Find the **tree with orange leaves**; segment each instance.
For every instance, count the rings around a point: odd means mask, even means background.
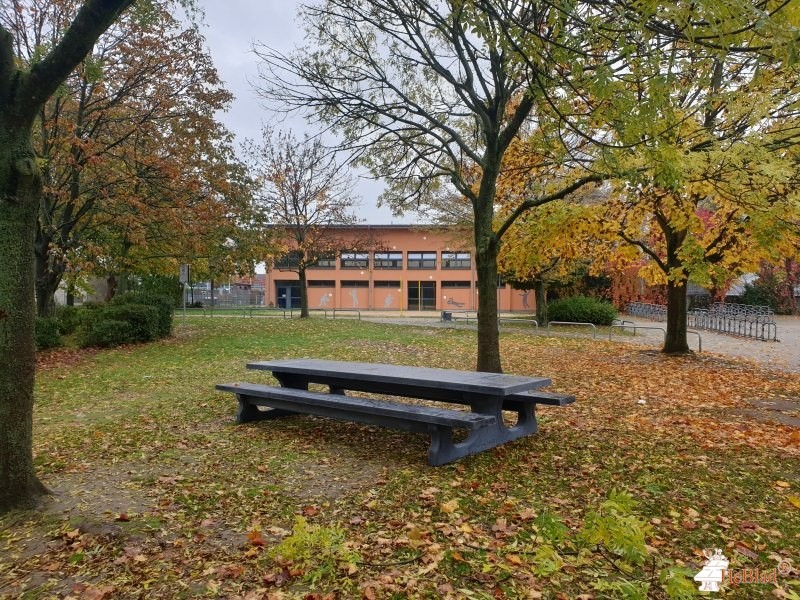
[[[33,144],[41,165],[43,189],[35,240],[37,313],[43,317],[52,309],[54,293],[65,276],[113,275],[122,279],[136,261],[146,257],[176,256],[185,245],[194,245],[213,224],[236,210],[226,191],[235,166],[229,135],[215,119],[215,112],[225,108],[231,97],[221,84],[196,28],[180,25],[163,2],[152,2],[121,18],[114,27],[100,37],[92,50],[39,112]],[[74,14],[81,5],[73,0],[49,0],[43,3],[11,6],[0,12],[0,20],[7,24],[24,61],[34,63],[39,50],[58,35],[59,23]]]

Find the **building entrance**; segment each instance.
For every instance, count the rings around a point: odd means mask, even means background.
[[[301,308],[300,291],[300,285],[298,281],[276,281],[276,290],[277,308],[286,309]]]
[[[436,282],[424,281],[412,281],[408,283],[408,310],[436,310]]]

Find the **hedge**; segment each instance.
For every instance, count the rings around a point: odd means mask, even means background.
[[[174,311],[174,304],[172,299],[167,296],[146,292],[132,291],[119,295],[112,300],[111,305],[115,306],[122,305],[147,305],[155,307],[158,312],[156,338],[160,338],[169,336],[172,330]]]
[[[111,347],[129,343],[134,339],[134,328],[130,322],[110,319],[103,319],[94,323],[87,329],[83,333],[79,344],[83,347],[95,346],[96,347]]]
[[[37,317],[35,323],[35,345],[37,350],[42,350],[57,347],[61,345],[61,333],[58,319],[54,318],[43,318]]]
[[[612,304],[593,298],[581,296],[576,296],[555,301],[548,304],[548,317],[550,321],[579,322],[592,323],[596,325],[611,325],[618,313]]]

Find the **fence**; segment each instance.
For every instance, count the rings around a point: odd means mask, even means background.
[[[220,308],[235,307],[264,306],[265,293],[263,288],[243,288],[235,286],[227,286],[211,289],[207,287],[194,286],[186,288],[186,305],[198,307],[216,307]]]
[[[695,309],[687,312],[687,327],[711,331],[724,334],[733,335],[768,341],[777,341],[777,325],[774,318],[774,313],[769,307],[729,303],[714,303],[707,309]],[[667,315],[667,307],[663,305],[636,302],[628,304],[627,311],[630,315],[661,322],[666,321]]]

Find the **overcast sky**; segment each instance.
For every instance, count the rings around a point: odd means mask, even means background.
[[[235,133],[239,142],[246,138],[257,139],[260,134],[261,123],[275,122],[276,126],[290,126],[296,130],[305,126],[302,120],[295,120],[281,125],[278,121],[284,117],[271,113],[263,107],[252,90],[251,82],[255,82],[257,77],[256,59],[251,50],[254,42],[260,42],[286,52],[302,41],[302,29],[296,22],[297,0],[199,0],[205,14],[205,24],[202,31],[219,73],[227,88],[236,96],[228,112],[220,115],[221,120]],[[402,218],[393,217],[389,208],[377,208],[377,197],[383,188],[380,183],[362,178],[358,182],[357,193],[361,198],[361,206],[358,211],[359,217],[371,224],[408,223],[415,221],[415,215],[407,214]]]

